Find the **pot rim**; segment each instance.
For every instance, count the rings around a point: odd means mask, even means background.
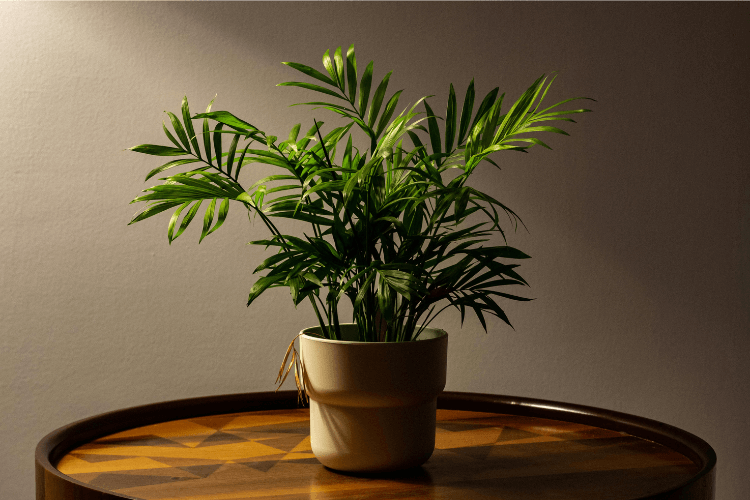
[[[373,346],[382,345],[411,344],[411,341],[403,342],[395,342],[391,341],[385,342],[371,342],[355,341],[337,340],[318,337],[308,334],[308,331],[314,329],[319,329],[321,326],[311,326],[300,331],[301,338],[319,342],[346,345],[368,345]],[[438,333],[438,336],[427,339],[416,339],[420,342],[431,342],[440,341],[443,339],[448,337],[448,333],[444,330],[439,328],[425,327],[425,331],[430,330]],[[357,326],[356,323],[341,323],[340,326]]]

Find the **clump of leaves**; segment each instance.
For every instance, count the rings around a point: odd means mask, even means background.
[[[316,120],[300,138],[301,124],[295,125],[283,141],[226,111],[211,111],[213,100],[204,113],[191,115],[186,97],[182,103],[182,118],[167,112],[174,134],[163,124],[164,131],[173,146],[141,145],[129,149],[150,155],[180,157],[149,172],[146,180],[175,167],[189,165],[190,170],[163,178],[164,183],[147,189],[132,202],[152,202],[133,217],[131,224],[174,208],[167,234],[170,243],[182,234],[205,205],[200,241],[224,224],[232,200],[262,219],[270,233],[267,239],[250,242],[276,251],[254,270],[262,275],[249,291],[248,306],[270,287],[289,287],[294,304],[310,301],[326,338],[341,339],[338,305],[344,297],[351,302],[361,341],[413,341],[438,314],[451,305],[460,311],[462,322],[468,309],[474,312],[486,330],[485,314],[493,315],[511,325],[497,299],[530,300],[504,291],[513,286],[527,286],[515,262],[529,256],[511,246],[487,244],[495,233],[506,239],[500,220],[507,216],[515,230],[520,219],[511,209],[491,196],[466,183],[479,164],[498,165],[489,155],[502,151],[526,152],[534,145],[551,148],[535,135],[543,133],[569,134],[557,127],[544,124],[553,121],[575,122],[569,115],[591,111],[587,109],[557,110],[558,106],[581,98],[571,98],[542,109],[542,102],[554,78],[540,77],[513,103],[503,108],[505,94],[498,95],[498,87],[490,91],[475,109],[474,81],[469,82],[461,107],[451,84],[444,118],[434,114],[426,96],[396,115],[401,89],[386,99],[391,72],[373,90],[373,61],[359,75],[353,45],[344,56],[340,47],[322,57],[326,74],[302,63],[283,63],[317,82],[290,82],[278,84],[303,88],[326,96],[327,100],[299,103],[324,108],[348,119],[346,124],[324,132],[323,123]],[[263,178],[246,188],[239,183],[241,170],[254,162],[280,167],[280,173]],[[273,222],[280,217],[309,222],[310,231],[296,236],[282,233]],[[352,141],[352,128],[357,126],[369,140],[368,148],[361,152]],[[193,122],[197,120],[203,127],[196,132]]]

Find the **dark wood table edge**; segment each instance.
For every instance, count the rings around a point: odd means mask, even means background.
[[[136,427],[174,420],[218,414],[279,409],[299,408],[296,391],[280,391],[214,396],[193,398],[143,405],[101,414],[69,424],[50,433],[39,442],[35,451],[36,500],[114,500],[133,497],[117,494],[83,483],[61,473],[54,465],[70,450],[101,437]],[[699,472],[689,480],[673,489],[635,500],[712,500],[715,493],[716,453],[708,443],[687,431],[650,419],[593,407],[521,397],[459,392],[443,392],[438,399],[438,408],[508,414],[544,418],[583,424],[623,432],[664,445],[684,455],[700,467]]]
[[[622,432],[666,446],[684,455],[700,467],[699,472],[692,478],[677,488],[634,500],[684,500],[713,499],[715,495],[715,486],[717,455],[707,442],[693,434],[676,427],[654,420],[615,411],[581,405],[521,397],[473,393],[444,392],[438,400],[438,408],[500,413],[551,419],[583,424]]]

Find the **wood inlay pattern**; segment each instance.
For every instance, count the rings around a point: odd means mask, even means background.
[[[110,434],[76,448],[63,455],[57,464],[58,471],[84,484],[130,498],[149,500],[337,499],[423,498],[442,499],[559,499],[592,500],[644,498],[677,487],[694,477],[700,467],[687,457],[663,445],[625,433],[577,423],[526,416],[439,409],[435,453],[421,468],[396,474],[368,475],[346,475],[322,467],[310,450],[308,409],[282,409],[207,416],[159,423]]]

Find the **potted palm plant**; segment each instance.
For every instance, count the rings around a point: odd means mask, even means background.
[[[324,73],[304,64],[284,62],[316,82],[281,82],[324,95],[326,100],[300,103],[320,107],[344,117],[346,124],[328,129],[315,119],[303,135],[298,123],[283,141],[227,111],[212,111],[211,103],[204,113],[192,115],[186,97],[182,102],[181,117],[167,112],[173,131],[163,127],[171,146],[144,144],[129,149],[149,155],[179,157],[150,171],[145,180],[179,166],[189,170],[162,178],[163,183],[147,189],[132,202],[151,202],[133,217],[131,224],[174,208],[167,230],[169,244],[181,235],[204,207],[200,241],[223,225],[232,204],[262,219],[270,236],[250,243],[273,249],[273,254],[254,270],[262,274],[249,291],[248,306],[270,287],[289,287],[294,306],[308,301],[318,318],[318,325],[301,331],[299,353],[292,340],[276,381],[282,383],[293,369],[300,395],[310,397],[312,450],[324,465],[346,471],[383,471],[417,466],[427,460],[434,450],[436,399],[446,381],[447,333],[427,326],[444,308],[455,307],[464,319],[467,310],[474,312],[486,331],[485,313],[511,324],[497,300],[530,300],[505,290],[528,284],[518,272],[518,261],[529,256],[507,244],[500,220],[506,215],[515,229],[520,219],[509,207],[468,183],[472,174],[482,164],[498,167],[490,155],[503,150],[525,152],[534,145],[550,148],[535,135],[546,132],[568,135],[562,129],[542,123],[553,121],[574,121],[569,116],[589,109],[556,109],[574,97],[545,108],[540,106],[554,78],[539,77],[517,100],[504,108],[504,94],[493,88],[475,108],[474,80],[468,85],[461,107],[451,84],[444,118],[434,114],[426,96],[396,115],[401,90],[386,98],[391,72],[373,86],[373,61],[359,74],[353,45],[344,55],[340,47],[323,55]],[[279,174],[262,178],[245,188],[239,178],[253,162],[278,166]],[[285,234],[275,223],[284,217],[308,223],[310,230],[298,235]],[[338,311],[341,300],[349,300],[354,313],[350,323],[341,322]],[[352,131],[355,127],[365,134],[365,145],[354,144]],[[491,242],[499,235],[502,245]]]

